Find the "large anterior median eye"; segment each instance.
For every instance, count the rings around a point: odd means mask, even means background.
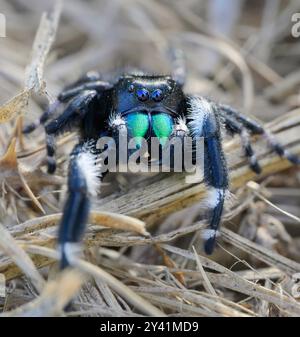
[[[137,89],[136,94],[138,99],[143,102],[147,101],[149,98],[149,94],[148,90],[144,88],[139,88],[141,89]]]
[[[159,138],[161,145],[164,145],[170,136],[172,132],[173,126],[173,120],[171,116],[167,114],[163,113],[156,113],[152,115],[152,127],[156,137]]]
[[[141,143],[141,138],[144,138],[147,133],[149,126],[149,121],[148,114],[137,112],[135,113],[131,113],[129,114],[125,117],[128,131],[130,137],[135,138],[136,138],[137,143],[138,147]]]
[[[160,102],[164,97],[164,95],[162,91],[163,90],[157,89],[156,90],[155,89],[151,95],[151,98],[156,102]]]

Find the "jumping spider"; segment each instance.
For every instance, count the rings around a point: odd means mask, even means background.
[[[214,248],[217,234],[223,212],[224,202],[229,186],[228,171],[222,145],[220,128],[224,125],[226,131],[232,135],[237,134],[241,137],[241,146],[252,170],[259,175],[261,169],[251,145],[250,135],[265,135],[271,149],[294,164],[300,164],[299,158],[285,150],[263,126],[241,114],[229,106],[217,103],[200,96],[186,95],[183,90],[185,74],[183,63],[177,60],[171,76],[152,76],[144,74],[128,74],[120,76],[112,83],[102,80],[99,74],[94,72],[89,73],[59,94],[57,101],[46,110],[38,122],[27,126],[23,133],[30,133],[40,124],[45,124],[48,172],[53,174],[56,168],[55,157],[55,137],[66,131],[76,127],[80,134],[80,141],[73,150],[70,157],[68,184],[68,194],[59,230],[59,243],[61,255],[61,268],[69,265],[74,247],[78,247],[84,232],[90,208],[90,197],[97,195],[97,188],[107,172],[101,174],[97,163],[98,153],[96,146],[97,140],[103,136],[110,136],[115,139],[124,128],[128,131],[129,137],[143,136],[150,142],[150,137],[165,138],[192,136],[190,137],[204,137],[204,177],[208,190],[208,204],[210,214],[208,234],[205,239],[204,249],[207,254],[211,254]],[[56,117],[50,117],[59,107],[63,107],[63,112]]]

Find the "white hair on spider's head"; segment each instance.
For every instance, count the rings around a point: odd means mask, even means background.
[[[188,106],[189,117],[191,120],[189,123],[189,127],[191,131],[192,136],[197,137],[201,137],[204,123],[208,116],[213,113],[213,107],[211,103],[206,99],[204,97],[198,96],[194,96],[189,98],[189,108]]]
[[[89,145],[87,145],[87,148],[83,148],[83,152],[78,155],[77,163],[79,168],[86,180],[87,188],[90,195],[95,196],[98,194],[100,188],[101,166],[99,163],[96,163],[97,159],[97,156],[89,151],[88,149]]]
[[[117,114],[114,113],[109,116],[109,120],[108,123],[111,128],[119,129],[119,128],[127,126],[125,121],[119,113]]]

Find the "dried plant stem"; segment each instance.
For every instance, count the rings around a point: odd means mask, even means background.
[[[165,316],[164,313],[152,305],[134,292],[128,287],[111,275],[105,271],[101,268],[90,263],[79,259],[74,259],[73,264],[79,270],[107,283],[111,288],[122,296],[127,299],[127,301],[142,312],[147,315],[154,316]],[[52,259],[59,260],[59,255],[56,251],[43,247],[30,245],[24,248],[30,253],[42,255]]]
[[[142,188],[138,188],[112,200],[110,198],[102,200],[100,209],[116,213],[121,213],[143,219],[149,226],[162,217],[192,204],[202,199],[205,195],[205,186],[201,184],[194,185],[186,184],[184,175],[178,176],[174,175],[158,182]],[[272,123],[271,129],[282,143],[287,146],[295,153],[300,153],[300,115],[299,110],[295,110],[286,116],[285,120],[278,119]],[[232,188],[237,188],[243,186],[249,181],[257,177],[249,168],[247,162],[238,154],[236,150],[239,145],[238,141],[234,141],[226,147],[230,149],[228,161],[231,168],[231,174]],[[59,215],[55,214],[41,218],[36,218],[14,228],[13,233],[16,237],[23,239],[23,235],[29,234],[39,239],[42,245],[53,247],[54,241],[53,237],[41,237],[38,232],[44,228],[52,227],[56,225],[59,219]],[[291,166],[289,162],[269,153],[269,150],[261,139],[256,143],[259,156],[266,158],[261,161],[263,171],[262,176],[266,176],[283,170]],[[0,257],[0,273],[4,273],[7,278],[10,279],[20,275],[20,270],[13,264]],[[140,241],[135,237],[131,242],[129,238],[125,238],[122,244],[122,238],[118,237],[118,243],[112,237],[111,242],[107,236],[105,243],[117,246],[121,246],[125,243],[130,246],[130,242],[137,244]],[[87,246],[99,245],[103,238],[103,233],[95,234],[87,237]],[[39,268],[40,267],[51,263],[44,257],[33,259]],[[151,243],[151,239],[141,239],[140,244]],[[167,236],[167,241],[175,238],[171,236]],[[291,268],[288,273],[292,273]],[[186,232],[189,232],[188,227]],[[196,230],[194,227],[192,231]]]
[[[36,289],[40,292],[42,289],[45,282],[42,277],[37,270],[34,264],[30,258],[20,246],[16,242],[7,229],[5,229],[0,223],[0,249],[13,259],[14,263],[20,268],[25,275],[29,277]]]
[[[3,313],[0,317],[39,317],[63,315],[64,310],[65,306],[69,304],[71,300],[76,294],[79,291],[80,287],[84,281],[84,278],[82,274],[75,270],[65,270],[62,274],[58,276],[56,280],[52,280],[47,283],[40,296],[34,300],[26,304],[11,311]]]

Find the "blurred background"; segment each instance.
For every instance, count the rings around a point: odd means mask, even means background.
[[[91,1],[68,0],[64,2],[61,18],[55,42],[48,57],[45,72],[48,95],[55,96],[64,84],[69,83],[88,70],[97,69],[108,76],[123,68],[134,67],[155,73],[170,73],[170,63],[166,55],[166,49],[170,46],[182,49],[187,60],[188,80],[186,86],[186,91],[200,93],[245,109],[263,119],[270,119],[299,104],[299,69],[300,39],[292,37],[292,15],[300,11],[300,0],[233,0],[227,1],[181,0],[99,0]],[[6,15],[7,38],[1,38],[0,59],[0,101],[3,103],[22,87],[24,79],[24,70],[30,59],[33,40],[38,27],[42,12],[51,10],[55,1],[30,0],[26,1],[16,0],[10,1],[0,0],[0,11]],[[278,89],[276,83],[289,76],[282,88]],[[27,118],[35,118],[36,112],[33,108]]]
[[[221,102],[230,104],[246,114],[252,115],[267,123],[292,111],[300,111],[300,38],[294,35],[296,22],[292,20],[295,13],[300,13],[300,0],[102,0],[64,0],[62,4],[59,25],[52,28],[53,43],[44,64],[35,63],[35,68],[41,73],[42,85],[32,93],[29,102],[21,109],[24,113],[23,123],[27,124],[38,119],[46,105],[53,101],[62,88],[89,70],[99,70],[106,78],[111,78],[124,69],[141,69],[150,73],[171,73],[171,64],[167,54],[170,48],[182,49],[185,58],[187,70],[186,92],[200,94]],[[267,203],[250,196],[248,211],[238,215],[233,224],[235,232],[273,251],[300,263],[300,240],[299,219],[300,215],[299,172],[293,168],[274,176],[272,181],[261,181],[263,187],[268,183],[270,200],[280,208],[294,214],[294,218],[277,211]],[[6,17],[6,37],[0,37],[0,107],[28,87],[28,66],[37,52],[43,53],[43,45],[33,45],[43,12],[49,12],[48,17],[58,19],[53,12],[56,1],[36,0],[0,0],[0,12]],[[41,129],[17,144],[19,158],[25,168],[27,182],[48,215],[60,211],[64,199],[66,167],[74,138],[63,138],[58,149],[58,174],[49,178],[45,172],[44,134]],[[20,183],[5,186],[1,179],[2,193],[0,200],[0,222],[9,228],[16,224],[41,215],[38,203],[25,193]],[[155,287],[160,283],[156,268],[147,273],[149,263],[161,263],[160,255],[148,245],[146,250],[120,248],[120,252],[135,261],[144,262],[140,255],[147,256],[145,268],[125,262],[142,275]],[[98,284],[96,300],[94,284],[88,284],[78,300],[83,309],[87,303],[98,305],[107,294]],[[5,153],[14,133],[19,129],[15,118],[4,124],[0,124],[0,154]],[[18,285],[6,308],[12,308],[33,298],[33,293],[26,282]],[[117,261],[106,257],[104,267],[126,283],[134,275],[126,271],[119,273]],[[245,307],[263,315],[271,315],[262,300],[248,302]],[[230,269],[237,261],[222,251],[213,258]],[[234,252],[257,268],[267,266],[244,252],[238,252],[235,248]],[[180,301],[169,308],[165,303],[160,305],[167,308],[167,312],[193,314],[193,310],[182,309]],[[226,299],[234,301],[244,301],[249,294],[246,289],[242,296],[230,291],[224,291]],[[191,289],[202,289],[197,279],[186,280]],[[182,267],[190,266],[184,258],[174,257],[176,264]],[[174,218],[163,227],[166,232],[174,225]],[[132,282],[143,287],[149,285],[140,279]],[[188,242],[176,243],[180,248],[190,245],[190,236]],[[177,286],[169,273],[168,286]],[[105,306],[104,314],[109,314],[114,305]],[[284,277],[275,273],[273,279],[281,281]],[[125,314],[133,314],[126,306],[122,304]],[[236,268],[241,273],[246,269],[245,264]],[[222,281],[217,293],[222,297]],[[119,180],[125,185],[119,189],[126,191],[126,182]],[[261,283],[271,286],[264,277]],[[193,242],[200,248],[199,240]],[[278,307],[272,314],[278,314]],[[249,195],[240,199],[245,200]]]

